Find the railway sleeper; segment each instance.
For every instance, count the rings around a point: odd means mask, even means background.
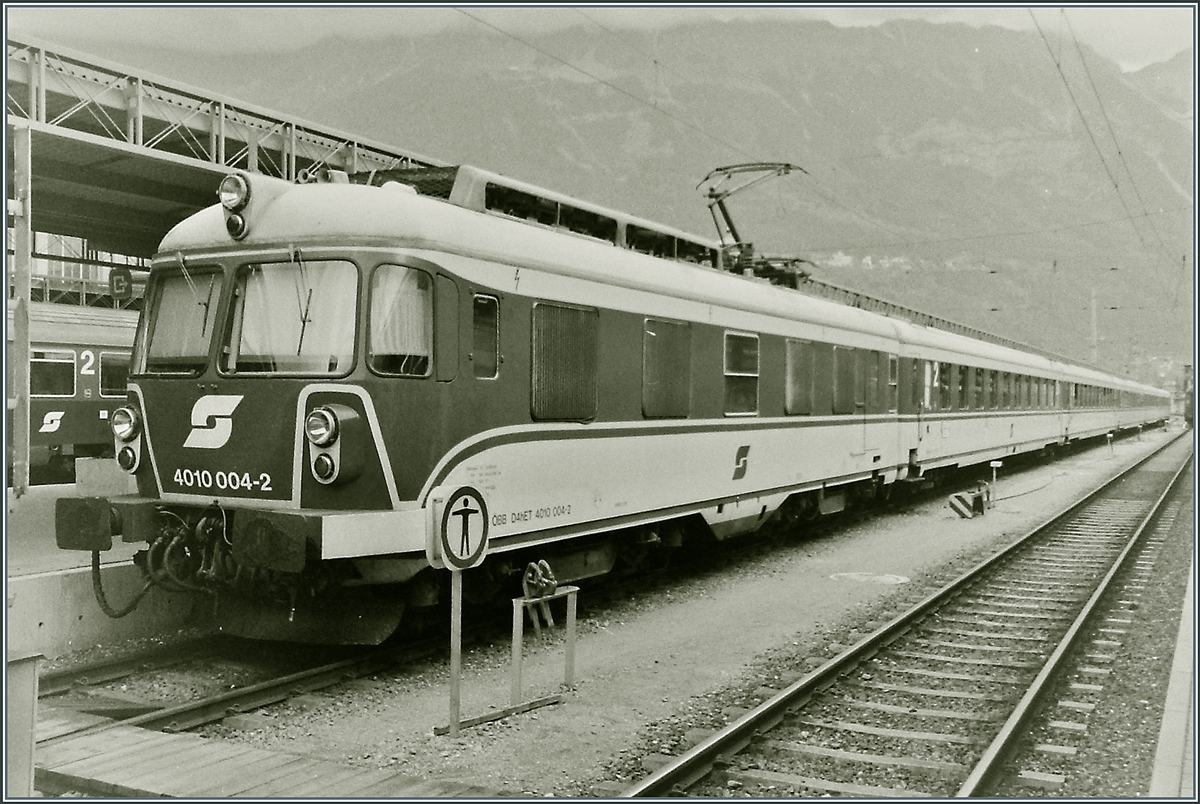
[[[928,773],[943,779],[953,779],[966,774],[967,767],[959,763],[905,756],[877,754],[852,751],[784,740],[770,740],[764,745],[765,749],[787,754],[819,757],[839,763],[851,765],[860,764],[903,768],[911,771]]]

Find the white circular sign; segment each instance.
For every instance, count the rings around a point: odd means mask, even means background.
[[[487,507],[481,494],[475,488],[463,486],[448,497],[442,511],[439,533],[442,558],[452,569],[468,569],[481,563],[486,553],[489,521]]]

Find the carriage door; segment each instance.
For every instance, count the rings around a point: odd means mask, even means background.
[[[887,371],[886,359],[878,350],[861,350],[861,372],[863,379],[862,432],[864,453],[871,453],[877,457],[880,449],[877,429],[871,429],[872,414],[878,414],[881,409],[881,396],[880,367],[883,362],[883,372]]]
[[[926,383],[924,362],[918,358],[905,359],[903,363],[900,413],[910,417],[915,427],[915,432],[899,426],[896,431],[901,434],[901,450],[907,450],[908,458],[908,476],[913,477],[919,475],[920,455],[920,448],[925,425],[924,421],[925,391]]]

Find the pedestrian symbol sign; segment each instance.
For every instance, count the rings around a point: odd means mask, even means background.
[[[438,551],[443,562],[448,568],[459,570],[478,566],[483,560],[487,551],[489,517],[486,505],[481,494],[473,488],[464,485],[447,497],[442,507],[438,529]]]

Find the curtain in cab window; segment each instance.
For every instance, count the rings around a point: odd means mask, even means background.
[[[369,348],[370,367],[378,373],[416,377],[428,375],[431,367],[432,347],[432,307],[433,281],[424,271],[396,265],[381,265],[373,275],[370,294],[371,302]]]
[[[357,297],[357,269],[347,261],[294,261],[247,266],[240,274],[232,341],[236,347],[226,368],[239,372],[267,373],[341,374],[350,370],[353,358]]]

